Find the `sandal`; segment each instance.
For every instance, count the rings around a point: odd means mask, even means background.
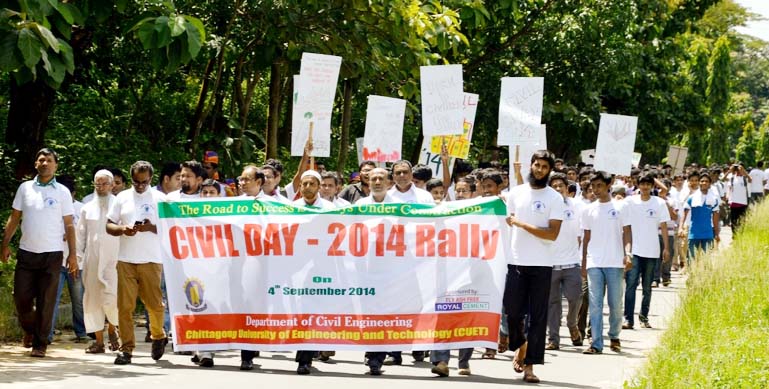
[[[539,383],[540,381],[540,379],[532,372],[530,373],[528,373],[524,374],[523,379],[525,382],[530,383]]]
[[[89,354],[94,354],[105,353],[105,349],[104,344],[99,344],[95,342],[94,342],[87,348],[86,348],[85,352]]]
[[[523,361],[516,358],[514,358],[513,361],[513,367],[515,372],[518,373],[522,373],[524,370],[524,366]]]
[[[581,352],[584,354],[602,354],[602,351],[597,349],[593,347],[591,347]]]
[[[496,354],[496,350],[489,348],[487,348],[485,352],[482,355],[482,359],[495,359]]]
[[[109,333],[108,337],[109,339],[109,347],[110,351],[117,351],[119,348],[119,340],[117,332],[113,332],[115,333]]]
[[[508,336],[504,336],[502,334],[499,338],[498,345],[498,353],[503,353],[509,350],[509,340]]]

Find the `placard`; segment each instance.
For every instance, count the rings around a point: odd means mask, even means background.
[[[541,120],[543,103],[544,81],[543,77],[503,77],[501,81],[500,101],[498,118],[499,122],[497,145],[510,145],[526,143],[539,143],[538,133]]]
[[[597,141],[594,167],[596,171],[604,171],[614,174],[629,176],[631,172],[635,142],[638,117],[608,114],[601,114]]]
[[[309,135],[310,122],[313,126],[313,149],[312,156],[321,157],[329,157],[331,148],[331,121],[340,65],[343,58],[336,56],[308,53],[303,53],[299,76],[294,76],[294,87],[292,119],[292,133],[291,156],[299,156],[303,155],[304,146]]]
[[[456,158],[467,159],[469,155],[474,124],[479,95],[470,93],[464,93],[463,113],[464,117],[463,134],[459,135],[443,136],[431,137],[431,152],[434,154],[440,154],[443,143],[447,145],[449,156]]]
[[[463,134],[464,110],[463,104],[464,100],[462,69],[461,65],[441,65],[437,66],[420,66],[420,75],[423,136],[428,139],[433,136]]]
[[[401,159],[402,137],[406,100],[381,96],[369,95],[368,100],[363,147],[363,159],[379,162],[394,162]]]

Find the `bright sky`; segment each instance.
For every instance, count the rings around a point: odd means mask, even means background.
[[[769,42],[769,1],[765,0],[735,0],[735,2],[748,9],[748,11],[761,15],[766,20],[754,21],[749,21],[745,27],[741,27],[735,28],[738,32],[756,37],[768,42]]]

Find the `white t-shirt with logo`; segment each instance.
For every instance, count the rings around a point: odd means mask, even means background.
[[[586,268],[623,268],[624,251],[623,242],[623,227],[631,224],[621,201],[612,200],[605,203],[597,201],[591,204],[583,211],[581,224],[583,230],[590,230],[591,238],[587,246]]]
[[[754,168],[748,173],[752,180],[749,184],[749,188],[751,193],[763,193],[763,189],[765,177],[765,175],[763,171],[757,168]]]
[[[581,236],[580,215],[585,206],[581,201],[576,201],[571,198],[566,198],[563,210],[563,216],[559,234],[553,245],[553,265],[562,265],[579,264],[581,260],[581,254],[579,240]]]
[[[120,192],[116,197],[108,213],[108,219],[120,225],[132,226],[138,221],[149,219],[153,225],[158,225],[158,202],[165,200],[165,194],[154,189],[149,188],[140,194],[133,188]],[[138,232],[133,236],[121,235],[118,261],[137,264],[148,263],[161,263],[161,242],[159,237],[156,233],[148,232]]]
[[[539,227],[548,227],[551,220],[562,220],[564,215],[564,208],[565,204],[561,195],[552,188],[532,189],[530,185],[526,183],[512,188],[506,196],[507,212],[524,222]],[[513,227],[512,238],[512,255],[508,260],[508,264],[527,266],[553,266],[553,241],[541,239],[518,227]]]
[[[65,228],[62,220],[64,216],[70,216],[74,214],[73,203],[69,189],[58,183],[50,183],[44,186],[37,185],[36,179],[22,183],[17,190],[11,208],[22,212],[21,229],[22,234],[19,248],[32,253],[42,253],[62,251],[62,245],[65,235]]]
[[[417,188],[413,183],[406,192],[400,192],[395,185],[388,191],[388,195],[397,203],[422,204],[427,204],[434,205],[435,201],[429,191]]]
[[[200,198],[200,193],[199,191],[193,194],[187,194],[183,192],[182,193],[181,189],[171,192],[166,195],[166,200],[171,201],[179,201],[185,199],[195,199]]]
[[[628,213],[630,220],[632,235],[632,254],[645,258],[660,258],[659,230],[660,224],[670,221],[670,218],[665,200],[655,196],[651,196],[648,201],[643,201],[640,194],[629,197],[625,201],[625,209]],[[667,225],[665,225],[665,232],[667,229]]]
[[[748,190],[746,186],[746,180],[745,176],[734,175],[728,180],[729,196],[729,205],[734,204],[748,205]]]

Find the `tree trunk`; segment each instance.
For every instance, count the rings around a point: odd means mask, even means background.
[[[283,103],[281,107],[286,107],[282,111],[284,115],[283,130],[280,131],[278,140],[279,144],[285,147],[290,147],[293,124],[293,96],[294,84],[293,77],[287,77],[284,87],[284,91],[282,99]]]
[[[347,157],[349,153],[349,149],[348,144],[349,140],[349,130],[351,119],[351,109],[353,84],[350,79],[346,79],[343,84],[344,89],[343,92],[343,106],[341,128],[339,148],[339,154],[337,160],[337,172],[343,180],[345,176],[345,168]]]
[[[271,68],[269,94],[269,103],[268,120],[266,139],[267,143],[266,154],[266,158],[278,158],[278,129],[280,118],[280,104],[282,96],[281,90],[283,74],[284,60],[281,58],[273,62]]]
[[[54,103],[55,91],[40,80],[19,85],[15,81],[11,76],[10,81],[10,103],[5,141],[16,160],[15,177],[20,180],[26,176],[34,175],[34,157],[37,151],[44,146],[45,132],[47,128],[49,115]]]

